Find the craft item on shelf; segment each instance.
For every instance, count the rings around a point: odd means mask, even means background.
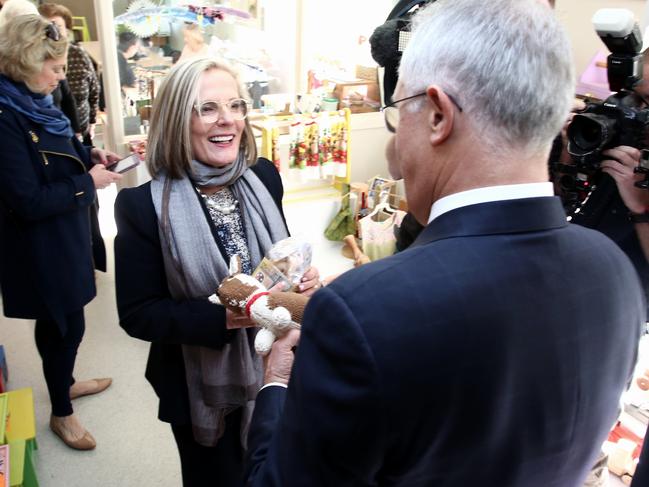
[[[131,140],[128,142],[128,146],[131,153],[134,153],[138,155],[141,161],[144,161],[146,157],[147,139],[137,139],[135,140]]]
[[[390,192],[395,185],[396,185],[396,181],[386,178],[381,177],[377,175],[369,180],[368,185],[368,196],[367,207],[372,210],[379,202],[380,196],[386,191]]]
[[[297,120],[291,124],[289,129],[290,139],[290,152],[289,169],[304,169],[306,166],[306,147],[305,128],[301,120]]]
[[[38,482],[34,462],[33,453],[36,448],[36,432],[33,397],[31,387],[6,392],[7,402],[7,417],[5,435],[10,448],[10,469],[11,485],[27,487],[38,487]]]
[[[117,25],[122,24],[139,37],[149,37],[157,33],[161,27],[161,21],[194,23],[201,26],[212,25],[217,21],[223,21],[225,17],[229,16],[247,20],[251,18],[250,13],[242,10],[220,5],[199,5],[169,6],[157,5],[150,0],[135,0],[129,4],[125,13],[115,17],[113,22]]]
[[[319,132],[318,136],[319,138],[318,142],[319,148],[319,162],[321,170],[321,174],[322,178],[334,175],[333,168],[333,151],[331,145],[331,118],[328,113],[323,113],[319,118],[318,124]]]
[[[237,312],[245,312],[261,329],[256,333],[254,345],[256,352],[261,355],[268,355],[274,341],[285,334],[291,329],[300,329],[304,311],[309,298],[295,292],[286,292],[269,289],[252,276],[240,273],[240,258],[231,258],[230,276],[224,279],[219,286],[216,295],[209,298],[211,302],[220,304]]]
[[[306,162],[306,168],[307,170],[305,175],[307,179],[318,179],[321,177],[319,169],[319,129],[314,117],[313,117],[304,124],[305,137],[305,144],[306,152],[305,156]]]
[[[347,234],[356,234],[356,221],[350,203],[350,193],[346,190],[349,186],[345,184],[342,190],[346,192],[341,198],[341,207],[327,227],[324,232],[326,238],[333,241],[342,241]]]
[[[157,5],[150,0],[133,0],[126,9],[126,13],[121,16],[116,17],[116,20],[121,17],[124,21],[123,22],[129,30],[139,37],[149,37],[155,34],[159,31],[161,18],[157,11]]]
[[[363,253],[367,255],[372,261],[389,256],[394,254],[396,250],[396,240],[395,229],[399,227],[406,213],[402,211],[391,208],[388,202],[389,193],[385,191],[382,196],[380,203],[375,206],[371,213],[360,219],[358,223],[362,246]]]
[[[366,183],[358,182],[352,182],[350,186],[350,191],[356,195],[356,206],[352,207],[355,217],[358,217],[361,209],[366,208],[366,204],[367,194],[370,186]]]
[[[348,151],[350,114],[348,110],[342,110],[337,112],[326,112],[317,114],[270,117],[261,124],[255,127],[262,130],[261,156],[272,160],[277,167],[298,171],[293,172],[294,179],[303,181],[335,178],[334,183],[349,182],[349,158]],[[288,164],[282,164],[280,153],[278,146],[281,134],[288,132]]]
[[[643,376],[636,378],[636,382],[640,389],[644,391],[649,391],[649,369],[645,369]]]
[[[344,237],[343,241],[351,250],[354,262],[354,267],[358,267],[365,264],[366,264],[372,261],[368,256],[364,254],[358,244],[355,236],[351,234]]]
[[[0,445],[0,487],[10,487],[10,468],[9,445]]]
[[[633,453],[637,446],[635,442],[629,439],[621,438],[615,443],[608,446],[607,451],[608,457],[607,466],[610,472],[619,477],[627,476],[631,478],[635,472],[637,463],[637,459],[634,459]]]
[[[332,144],[334,148],[333,151],[333,160],[335,167],[335,175],[341,177],[347,173],[347,160],[348,124],[346,118],[338,117],[332,122]]]
[[[6,435],[5,433],[6,429],[8,409],[8,394],[3,392],[0,396],[0,444],[3,444],[7,442]]]

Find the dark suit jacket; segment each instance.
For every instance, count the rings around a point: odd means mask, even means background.
[[[198,345],[216,348],[222,347],[230,336],[225,327],[225,312],[223,307],[213,305],[205,299],[197,299],[175,302],[169,293],[158,231],[158,222],[150,191],[150,182],[135,188],[125,189],[119,192],[115,204],[115,217],[118,231],[115,241],[115,266],[117,306],[121,325],[130,336],[151,342],[151,346],[146,369],[146,376],[159,398],[159,419],[173,424],[186,424],[190,422],[187,388],[181,344]],[[252,169],[268,189],[281,211],[283,188],[279,174],[273,165],[267,159],[260,159]]]
[[[20,318],[53,318],[60,322],[65,314],[79,310],[95,296],[95,291],[89,210],[96,196],[93,180],[87,171],[91,164],[88,148],[81,145],[76,139],[52,135],[8,106],[0,104],[0,132],[2,136],[0,147],[0,275],[5,316]]]
[[[559,199],[548,197],[479,204],[453,210],[431,222],[409,250],[346,273],[312,297],[305,313],[301,338],[288,390],[275,386],[259,392],[249,435],[248,483],[257,486],[367,486],[374,485],[425,486],[572,487],[579,486],[616,417],[618,400],[631,374],[644,315],[643,297],[634,267],[614,243],[598,232],[567,224]]]

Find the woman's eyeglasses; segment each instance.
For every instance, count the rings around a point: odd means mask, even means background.
[[[44,39],[48,38],[56,42],[60,40],[61,39],[61,35],[59,30],[56,25],[52,22],[47,25],[45,29],[45,35]]]
[[[221,117],[222,113],[227,112],[236,121],[244,120],[247,116],[249,105],[249,101],[242,99],[234,99],[225,102],[211,101],[204,101],[198,104],[194,107],[202,122],[208,124],[215,123]]]

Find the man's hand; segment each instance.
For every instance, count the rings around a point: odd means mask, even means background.
[[[604,159],[601,163],[601,170],[611,176],[616,182],[621,197],[627,208],[633,213],[643,213],[649,210],[649,191],[635,187],[635,182],[644,180],[644,175],[634,173],[634,168],[640,164],[641,151],[635,148],[628,146],[619,146],[602,152],[603,156],[611,159]]]
[[[575,98],[573,102],[573,106],[571,111],[561,131],[562,145],[562,150],[559,162],[569,165],[575,164],[567,150],[568,145],[568,141],[567,130],[573,119],[575,114],[581,112],[586,108],[586,104],[583,100]]]
[[[264,359],[264,385],[272,382],[284,384],[288,384],[294,360],[294,353],[293,349],[297,346],[300,336],[300,331],[292,329],[285,335],[274,342],[270,353]]]

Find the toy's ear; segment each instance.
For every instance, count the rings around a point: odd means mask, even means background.
[[[230,276],[234,276],[242,272],[242,268],[241,261],[240,257],[238,255],[234,255],[230,258],[229,267],[229,274]]]

